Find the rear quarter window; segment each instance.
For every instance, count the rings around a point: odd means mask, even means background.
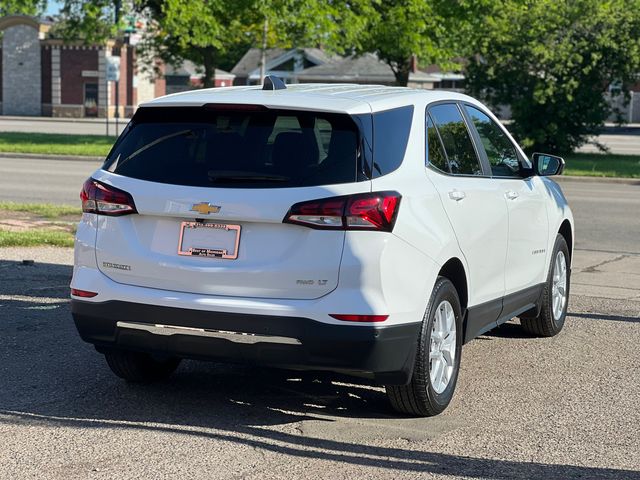
[[[406,151],[412,123],[414,106],[406,106],[390,110],[373,113],[373,162],[372,176],[375,178],[385,175],[397,169],[401,164],[404,158]]]

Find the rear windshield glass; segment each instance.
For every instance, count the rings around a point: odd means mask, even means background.
[[[104,169],[121,175],[154,182],[192,186],[211,186],[235,188],[267,188],[312,186],[355,182],[357,177],[358,155],[358,128],[348,115],[327,113],[269,109],[249,106],[217,107],[142,107],[135,115],[128,130],[115,145],[105,163]]]

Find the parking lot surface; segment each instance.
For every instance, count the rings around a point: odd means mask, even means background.
[[[68,294],[73,251],[53,248],[0,248],[0,479],[223,478],[307,478],[640,479],[640,374],[640,268],[636,254],[602,258],[603,252],[577,251],[569,316],[563,333],[549,340],[524,336],[516,320],[469,343],[463,350],[461,373],[453,402],[443,415],[429,419],[399,417],[392,412],[381,388],[337,376],[305,374],[245,366],[186,361],[169,381],[154,385],[129,385],[112,375],[101,356],[79,339],[70,316]],[[613,277],[625,280],[625,293],[597,288]],[[34,265],[22,265],[22,259],[35,259]]]

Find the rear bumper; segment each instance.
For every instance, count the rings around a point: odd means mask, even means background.
[[[373,378],[378,384],[399,385],[408,383],[411,377],[420,323],[383,326],[359,325],[337,325],[320,322],[310,318],[208,311],[143,304],[121,301],[91,302],[72,299],[72,315],[82,339],[95,345],[98,350],[109,348],[128,349],[186,358],[237,361],[305,370],[326,370]]]

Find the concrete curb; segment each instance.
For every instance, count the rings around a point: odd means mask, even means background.
[[[105,158],[96,156],[87,156],[65,155],[43,154],[21,153],[0,152],[0,158],[21,158],[37,160],[54,160],[77,161],[88,161],[103,162]]]

